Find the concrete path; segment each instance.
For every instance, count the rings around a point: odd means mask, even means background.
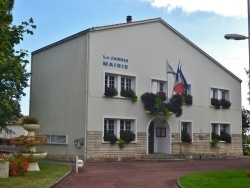
[[[129,162],[117,162],[95,163],[86,163],[83,168],[79,168],[78,173],[75,172],[75,165],[72,163],[73,172],[65,179],[55,186],[57,188],[164,188],[176,188],[178,187],[177,183],[178,177],[187,174],[199,172],[221,170],[246,169],[250,170],[250,158],[246,157],[243,157],[239,159],[213,160],[200,160],[178,161],[154,162],[137,161]]]

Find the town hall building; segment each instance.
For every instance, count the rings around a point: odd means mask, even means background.
[[[151,154],[165,154],[190,159],[240,157],[242,153],[241,80],[218,62],[160,18],[137,21],[132,21],[132,17],[128,16],[125,23],[90,28],[32,52],[31,71],[30,116],[38,117],[41,127],[36,133],[42,135],[46,135],[49,140],[47,145],[39,146],[41,150],[47,150],[49,159],[74,160],[77,155],[87,161],[95,161],[141,159]],[[181,70],[189,87],[180,95],[176,95],[173,90],[176,80],[178,66]],[[132,138],[121,150],[119,139],[123,138],[125,132],[131,132]],[[158,108],[157,104],[163,105],[165,110],[154,113]],[[147,106],[147,100],[152,100],[151,111]],[[175,73],[168,73],[168,64],[172,67]],[[185,95],[189,97],[186,101]]]

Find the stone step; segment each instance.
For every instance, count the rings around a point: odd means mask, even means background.
[[[185,159],[180,159],[180,156],[178,155],[166,154],[162,154],[154,153],[156,154],[151,154],[145,155],[142,159],[142,160],[147,161],[161,161],[176,160],[183,160]]]

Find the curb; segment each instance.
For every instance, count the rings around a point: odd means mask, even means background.
[[[56,186],[69,176],[73,171],[72,167],[69,165],[67,165],[71,167],[71,170],[62,177],[57,181],[48,187],[50,188],[54,188]]]

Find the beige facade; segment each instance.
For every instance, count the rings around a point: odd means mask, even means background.
[[[38,117],[41,125],[38,133],[48,135],[51,143],[40,148],[47,150],[51,158],[55,157],[67,160],[73,160],[78,155],[89,161],[120,160],[127,158],[140,158],[150,153],[183,154],[188,157],[203,158],[214,155],[219,156],[242,156],[241,129],[241,80],[226,69],[215,60],[174,29],[161,19],[157,18],[148,20],[100,27],[95,27],[76,34],[67,38],[33,52],[31,68],[32,73],[31,82],[30,115]],[[191,87],[190,91],[194,101],[191,106],[184,105],[182,116],[176,118],[174,114],[170,114],[167,123],[163,123],[161,117],[156,118],[152,115],[145,112],[143,103],[139,97],[146,92],[153,92],[158,83],[162,83],[163,90],[171,97],[174,83],[173,76],[166,73],[166,59],[176,71],[179,61],[181,61],[183,73]],[[136,136],[135,141],[128,144],[121,151],[117,145],[111,145],[103,140],[105,124],[114,125],[114,131],[118,137],[122,126],[125,121],[130,121],[129,125]],[[232,137],[232,143],[219,142],[217,148],[211,148],[211,135],[212,129],[221,129],[223,126]],[[129,81],[139,100],[135,104],[120,95],[120,88]],[[211,98],[214,94],[219,98],[223,95],[232,103],[230,108],[217,110],[211,104]],[[118,97],[104,97],[105,84],[110,83],[114,78],[114,84],[118,91]],[[183,124],[187,124],[193,143],[187,144],[181,142],[180,135]],[[165,128],[167,134],[162,137],[156,137],[156,128]],[[153,134],[153,138],[150,142],[149,138]],[[154,132],[149,131],[150,125]]]

